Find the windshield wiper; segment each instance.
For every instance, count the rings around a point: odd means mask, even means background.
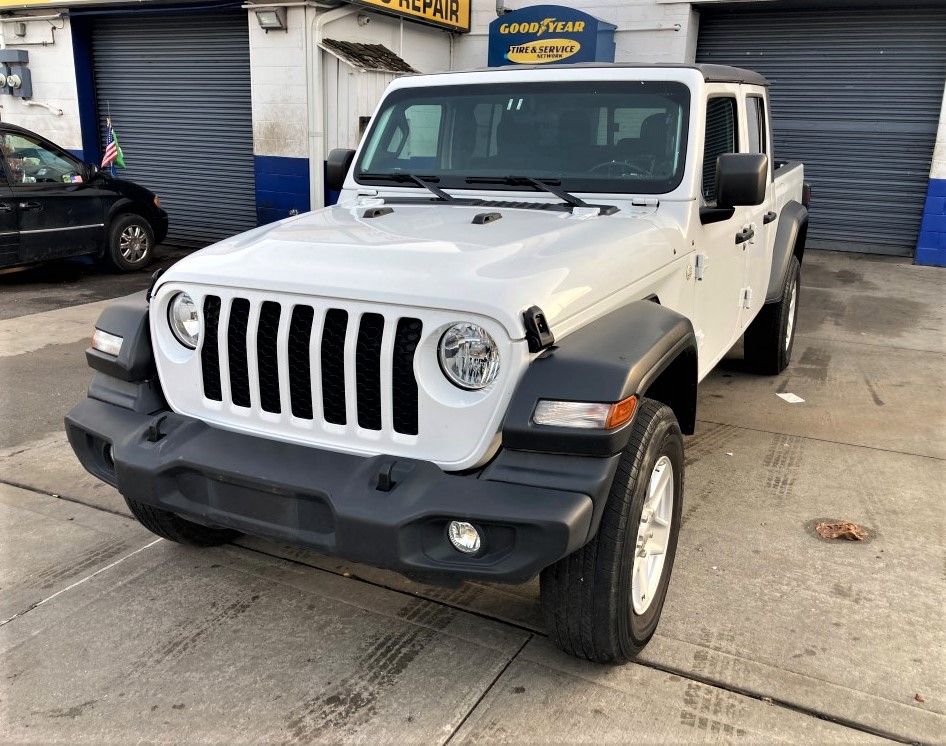
[[[540,179],[524,176],[501,176],[493,177],[488,176],[484,177],[466,177],[465,182],[471,184],[490,184],[503,184],[511,186],[531,186],[539,190],[550,193],[558,197],[568,204],[574,207],[588,207],[588,203],[560,188],[561,181],[557,179]]]
[[[365,180],[379,180],[392,181],[400,183],[412,182],[427,189],[440,199],[447,202],[456,201],[454,197],[445,192],[434,184],[440,180],[438,176],[426,176],[422,177],[414,174],[404,173],[362,173],[357,175],[357,178]]]

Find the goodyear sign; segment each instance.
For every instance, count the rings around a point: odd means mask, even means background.
[[[367,6],[412,20],[430,24],[455,31],[466,32],[470,31],[471,0],[350,0],[356,4]]]
[[[610,62],[614,61],[615,47],[613,39],[615,25],[600,21],[587,13],[561,6],[542,5],[525,8],[502,16],[490,23],[488,63],[490,67],[514,64],[539,65],[543,64],[599,61]]]

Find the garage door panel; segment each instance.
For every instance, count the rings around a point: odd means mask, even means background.
[[[104,133],[106,115],[110,111],[128,167],[119,176],[139,182],[159,195],[170,219],[169,243],[203,246],[257,226],[251,104],[248,20],[244,10],[220,10],[197,12],[103,16],[95,21],[92,33],[93,66],[99,115]]]
[[[731,64],[757,70],[770,81],[775,157],[803,161],[814,192],[809,242],[840,248],[859,248],[884,253],[912,254],[919,228],[946,76],[946,5],[935,7],[892,8],[856,7],[810,10],[702,10],[697,55],[698,62]]]

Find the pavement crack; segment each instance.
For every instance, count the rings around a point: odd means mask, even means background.
[[[62,594],[76,587],[85,583],[95,577],[120,564],[126,560],[164,540],[162,538],[158,538],[144,546],[107,565],[62,589],[39,601],[32,603],[24,610],[15,614],[7,619],[0,621],[0,627],[24,616],[34,609],[52,600]]]
[[[773,706],[779,707],[820,720],[830,722],[855,731],[884,738],[896,742],[906,744],[916,744],[917,741],[895,733],[865,725],[849,719],[830,715],[811,708],[721,681],[709,676],[651,661],[636,659],[631,663],[647,668],[678,677],[684,680],[746,697]]]
[[[45,489],[38,488],[27,484],[0,477],[0,483],[44,496],[77,504],[96,510],[112,514],[130,520],[135,520],[133,517],[123,512],[115,510],[88,502],[80,499],[59,493],[52,493]]]
[[[230,546],[296,565],[363,583],[367,585],[401,595],[415,600],[419,598],[446,608],[458,608],[465,613],[477,618],[500,624],[530,634],[545,635],[539,630],[513,621],[498,617],[457,604],[462,602],[464,598],[458,598],[451,594],[445,599],[438,593],[443,589],[431,588],[425,593],[408,591],[371,580],[355,574],[346,575],[342,572],[314,566],[300,560],[269,552],[256,548],[234,543]]]
[[[941,461],[946,461],[944,457],[883,448],[867,445],[804,435],[796,435],[740,425],[734,425],[738,429],[778,436],[784,438],[796,438],[816,442],[828,443],[898,455]],[[726,425],[731,423],[724,423],[708,420],[698,419],[697,422],[712,425]]]
[[[496,675],[463,717],[447,738],[442,742],[441,746],[448,746],[456,735],[485,698],[510,667],[519,657],[530,641],[536,636],[535,633],[530,633],[515,652]]]

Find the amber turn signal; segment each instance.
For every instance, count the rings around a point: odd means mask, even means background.
[[[611,405],[606,422],[606,429],[612,429],[620,426],[631,420],[636,409],[637,400],[636,396],[631,396],[612,405]]]

